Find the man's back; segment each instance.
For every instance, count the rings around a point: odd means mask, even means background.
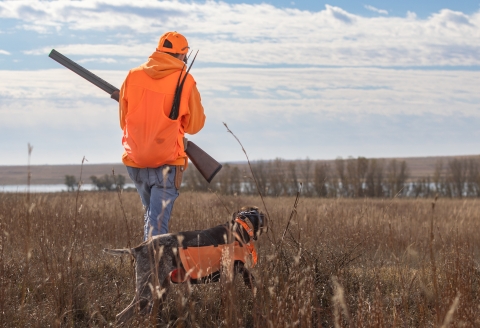
[[[155,52],[146,63],[130,71],[121,89],[121,109],[120,114],[121,126],[124,131],[122,142],[125,149],[124,164],[138,167],[157,167],[164,164],[179,164],[179,159],[186,158],[183,148],[183,137],[185,132],[193,134],[203,127],[205,117],[200,102],[191,99],[192,91],[198,95],[193,78],[189,73],[186,77],[181,96],[178,120],[172,120],[168,118],[171,110],[177,85],[185,76],[184,64],[176,58],[164,53]],[[190,126],[192,116],[197,119],[194,129]]]

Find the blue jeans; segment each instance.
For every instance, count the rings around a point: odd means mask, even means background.
[[[127,166],[127,170],[130,177],[133,181],[139,194],[145,210],[144,217],[144,241],[149,237],[168,233],[168,225],[174,202],[179,194],[175,186],[174,179],[176,170],[175,166],[164,165],[157,168],[136,168]]]

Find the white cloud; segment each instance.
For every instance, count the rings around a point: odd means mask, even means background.
[[[379,9],[373,6],[369,5],[364,5],[364,9],[365,8],[368,10],[384,15],[388,15],[388,11],[383,9]]]
[[[108,55],[110,56],[133,57],[137,56],[142,57],[149,56],[155,49],[151,46],[139,44],[119,44],[121,45],[113,44],[68,44],[64,45],[60,44],[52,47],[45,47],[38,49],[24,51],[25,54],[30,55],[47,55],[53,48],[65,55],[81,55],[90,56],[97,55],[104,56]]]
[[[476,127],[480,121],[480,96],[478,92],[478,72],[468,71],[399,70],[371,68],[194,68],[192,71],[200,91],[207,118],[207,125],[203,131],[191,138],[220,161],[244,159],[238,145],[226,133],[220,122],[225,121],[241,139],[253,159],[282,157],[291,158],[334,158],[338,156],[400,156],[468,153],[479,147]],[[37,151],[35,158],[36,163],[71,163],[85,155],[92,163],[120,161],[121,147],[121,134],[118,124],[117,104],[104,92],[68,70],[61,68],[55,70],[23,71],[0,71],[0,117],[0,138],[13,141],[0,146],[2,152],[10,154],[1,164],[23,164],[25,160],[24,148],[27,142],[33,143]],[[127,71],[95,70],[94,73],[115,86],[121,86]]]
[[[5,50],[0,49],[0,55],[10,55],[11,53]]]
[[[82,33],[93,32],[110,37],[123,33],[125,37],[113,37],[111,43],[97,44],[63,44],[51,45],[63,49],[66,54],[137,57],[149,55],[156,45],[157,37],[167,30],[178,30],[186,35],[193,49],[201,49],[199,60],[222,64],[251,64],[255,65],[282,64],[297,64],[351,66],[439,66],[446,65],[461,66],[480,65],[480,12],[469,15],[445,9],[425,19],[418,19],[412,12],[405,17],[364,17],[352,14],[338,7],[326,5],[325,9],[317,12],[306,11],[290,8],[279,8],[266,4],[227,4],[223,2],[208,1],[204,3],[173,1],[144,1],[140,2],[104,0],[83,2],[32,2],[27,5],[23,2],[0,2],[0,18],[13,18],[19,20],[19,27],[35,29],[43,33],[49,30],[64,33]],[[46,49],[31,49],[27,54],[45,54]]]
[[[117,63],[117,60],[116,60],[112,58],[87,58],[79,60],[78,59],[78,63],[86,63],[90,62],[103,63],[111,64],[113,63]]]
[[[407,11],[407,19],[414,20],[418,17],[417,16],[415,12]]]
[[[447,116],[453,113],[469,116],[480,116],[480,97],[477,91],[478,73],[465,71],[428,71],[363,68],[247,69],[195,69],[193,73],[202,92],[208,93],[207,99],[212,99],[212,103],[225,102],[220,109],[229,102],[238,109],[239,113],[254,110],[282,113],[297,112],[301,113],[314,112],[329,113],[339,116],[349,113],[372,114],[391,116],[401,114],[422,115],[430,113]],[[240,90],[241,97],[229,94]],[[218,91],[226,87],[230,91]]]
[[[231,121],[248,121],[252,116],[275,115],[283,119],[308,114],[314,118],[327,116],[338,119],[352,115],[378,115],[382,117],[394,117],[400,115],[426,115],[468,117],[480,117],[480,96],[478,92],[478,72],[462,71],[434,71],[398,70],[371,68],[278,68],[274,69],[232,68],[195,68],[191,71],[196,80],[208,115]],[[94,115],[106,115],[117,107],[106,93],[66,69],[34,71],[0,71],[3,78],[0,82],[0,114],[3,118],[0,127],[44,126],[72,124],[76,127],[96,125]],[[93,71],[98,76],[119,88],[126,75],[126,71]],[[75,112],[75,121],[66,119]]]

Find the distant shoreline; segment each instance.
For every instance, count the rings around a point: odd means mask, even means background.
[[[33,184],[29,186],[25,184],[23,185],[0,185],[0,193],[28,193],[26,192],[35,193],[46,193],[67,192],[69,191],[67,186],[64,184]],[[81,191],[94,191],[98,189],[94,184],[88,183],[83,183],[80,188]],[[124,189],[135,188],[134,183],[129,183],[124,186]],[[77,191],[77,186],[75,186],[74,191]]]
[[[30,165],[31,181],[31,185],[47,185],[64,184],[66,175],[73,175],[77,180],[80,180],[80,172],[82,175],[82,181],[87,184],[90,183],[90,177],[93,175],[98,177],[106,174],[111,175],[113,170],[116,175],[125,175],[127,184],[132,182],[128,175],[125,165],[122,163],[107,163],[103,164],[86,164],[82,165],[78,164],[50,165]],[[421,157],[395,158],[395,159],[407,162],[410,180],[433,175],[435,167],[439,161],[443,161],[443,168],[446,169],[449,160],[456,158],[480,158],[480,155],[466,155],[464,156],[437,156]],[[28,165],[0,165],[0,186],[11,185],[27,185]],[[243,167],[248,170],[246,161],[242,162],[227,162],[231,165]],[[324,162],[328,164],[333,164],[335,160],[310,160],[313,162]],[[305,159],[297,160],[285,160],[299,163],[305,161]],[[389,162],[393,158],[382,158]]]
[[[79,164],[53,165],[30,165],[31,181],[29,182],[33,185],[45,185],[64,184],[66,175],[73,175],[77,181],[80,180],[80,173],[82,176],[82,181],[85,183],[90,183],[90,178],[92,175],[96,176],[111,175],[113,170],[116,175],[122,175],[126,177],[128,183],[133,182],[129,179],[126,167],[121,163],[113,163],[109,164],[84,164],[83,166]],[[28,178],[28,166],[0,166],[0,186],[5,185],[26,185]]]

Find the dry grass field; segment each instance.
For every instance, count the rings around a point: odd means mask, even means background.
[[[271,219],[271,230],[258,241],[259,263],[252,271],[257,280],[257,292],[255,296],[237,278],[233,283],[223,282],[201,286],[174,285],[160,317],[160,327],[480,327],[480,202],[473,200],[438,199],[433,207],[434,200],[404,200],[301,199],[283,240],[282,236],[292,213],[295,198],[266,198],[265,202]],[[112,257],[103,253],[102,248],[119,248],[136,245],[141,241],[143,214],[139,197],[135,192],[114,193],[110,192],[82,192],[54,194],[0,194],[0,326],[5,327],[101,327],[113,325],[115,315],[130,303],[134,293],[133,268],[129,258]],[[235,209],[252,204],[264,208],[259,197],[233,196],[219,198],[211,193],[182,193],[176,203],[170,227],[171,231],[201,229],[224,223]],[[153,318],[136,318],[132,326],[145,327],[154,326]]]

